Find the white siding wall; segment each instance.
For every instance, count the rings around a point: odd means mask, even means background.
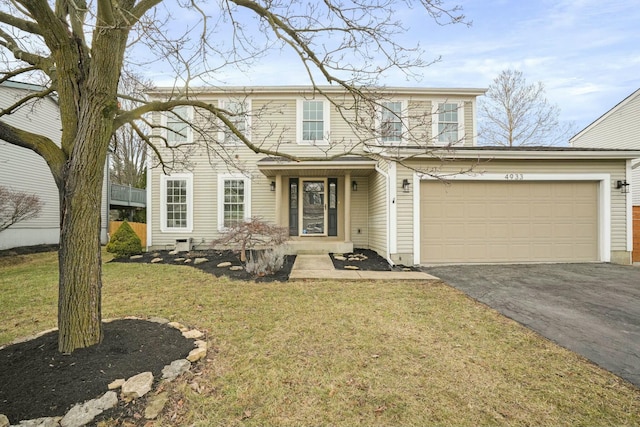
[[[640,150],[640,89],[619,105],[615,107],[571,140],[572,146],[577,147],[623,149],[629,149]],[[640,165],[632,172],[632,199],[634,205],[640,206]],[[635,160],[635,164],[640,162]]]
[[[12,145],[0,140],[0,185],[7,187],[14,191],[19,191],[36,194],[44,205],[39,217],[30,220],[21,222],[0,233],[0,249],[43,244],[56,244],[59,240],[59,198],[57,188],[46,162],[38,155],[30,150]],[[12,125],[23,129],[36,131],[50,138],[55,142],[59,143],[61,126],[57,104],[53,100],[46,98],[37,104],[37,108],[24,108],[11,115],[1,119]],[[4,108],[12,104],[25,95],[25,90],[0,86],[0,107]]]

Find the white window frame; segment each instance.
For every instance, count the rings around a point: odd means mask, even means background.
[[[251,117],[250,113],[251,109],[251,99],[222,99],[218,101],[219,108],[228,110],[228,105],[231,103],[242,105],[245,114],[244,117],[244,136],[249,140],[251,140]],[[221,125],[221,129],[219,133],[219,141],[225,145],[241,145],[242,143],[238,138],[228,135],[226,127],[223,122]],[[237,121],[241,121],[242,117],[237,118],[235,117],[228,117],[232,122]]]
[[[388,146],[393,146],[406,145],[407,141],[404,135],[406,135],[408,129],[407,116],[407,104],[406,100],[386,100],[380,102],[380,106],[376,115],[376,119],[375,126],[378,133],[378,141],[379,145]],[[384,141],[382,133],[383,115],[389,111],[385,109],[388,103],[400,103],[400,112],[399,117],[401,128],[400,139],[396,141]]]
[[[329,145],[330,127],[330,104],[328,100],[322,99],[297,99],[297,115],[296,120],[297,140],[299,144],[316,145]],[[303,128],[304,106],[305,102],[322,102],[323,108],[323,139],[319,140],[303,140]]]
[[[232,180],[242,180],[244,183],[244,220],[246,221],[251,218],[251,179],[245,175],[237,173],[239,174],[222,174],[218,175],[217,213],[218,225],[218,231],[224,231],[228,229],[224,225],[224,187],[225,181]]]
[[[434,145],[443,146],[451,145],[456,146],[461,146],[465,144],[466,137],[465,133],[464,112],[465,102],[460,100],[453,100],[442,99],[433,101],[432,116],[433,117],[432,124],[432,139]],[[439,127],[440,122],[439,118],[440,110],[440,104],[457,104],[458,124],[457,129],[458,133],[458,137],[456,141],[452,142],[444,141],[439,140],[440,136]]]
[[[169,141],[169,116],[177,120],[177,118],[171,111],[167,111],[163,112],[161,120],[163,128],[163,136],[165,139],[168,146],[173,147],[193,143],[193,131],[192,127],[188,125],[186,126],[184,140],[176,141]],[[192,106],[180,106],[173,109],[178,110],[178,114],[190,123],[193,121],[194,114]],[[183,114],[179,111],[184,109]]]
[[[178,173],[170,175],[161,175],[160,189],[161,191],[161,203],[160,228],[162,232],[171,232],[188,233],[193,231],[193,174],[189,173]],[[187,227],[167,227],[167,180],[186,180],[187,200]]]

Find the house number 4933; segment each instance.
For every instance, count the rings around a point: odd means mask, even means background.
[[[505,180],[524,180],[524,175],[521,173],[509,173],[504,176]]]

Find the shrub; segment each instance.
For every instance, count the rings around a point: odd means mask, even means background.
[[[118,257],[125,257],[142,253],[142,248],[141,241],[126,220],[124,221],[115,233],[111,237],[110,241],[106,247],[107,252],[113,253]]]
[[[220,238],[212,242],[213,247],[220,246],[235,247],[240,249],[240,257],[242,262],[247,262],[247,252],[253,249],[264,248],[271,248],[283,245],[288,239],[288,228],[270,224],[256,217],[254,217],[249,220],[240,222],[234,226],[229,228],[223,232]]]

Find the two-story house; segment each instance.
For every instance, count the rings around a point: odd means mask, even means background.
[[[291,251],[349,252],[355,248],[371,248],[393,263],[409,265],[420,264],[511,262],[630,262],[629,239],[624,231],[628,220],[625,197],[616,186],[616,181],[627,179],[627,161],[640,152],[559,148],[504,148],[476,146],[476,99],[485,89],[386,88],[373,106],[352,101],[341,89],[325,87],[321,96],[309,87],[232,87],[191,91],[198,99],[229,111],[228,121],[254,145],[270,151],[275,155],[256,154],[207,113],[185,106],[171,113],[155,114],[157,143],[174,147],[158,149],[160,157],[175,167],[170,171],[159,166],[157,156],[151,156],[147,176],[148,248],[172,248],[177,245],[207,249],[225,227],[253,216],[289,228]],[[166,100],[175,95],[172,89],[158,89],[148,95],[153,99]],[[193,130],[182,121],[193,123]]]
[[[638,89],[594,121],[570,139],[570,143],[573,147],[582,148],[593,148],[626,149],[640,150],[640,89]],[[640,158],[627,163],[629,179],[620,183],[629,191],[627,198],[627,211],[633,211],[634,223],[632,232],[634,237],[633,262],[640,262]]]

